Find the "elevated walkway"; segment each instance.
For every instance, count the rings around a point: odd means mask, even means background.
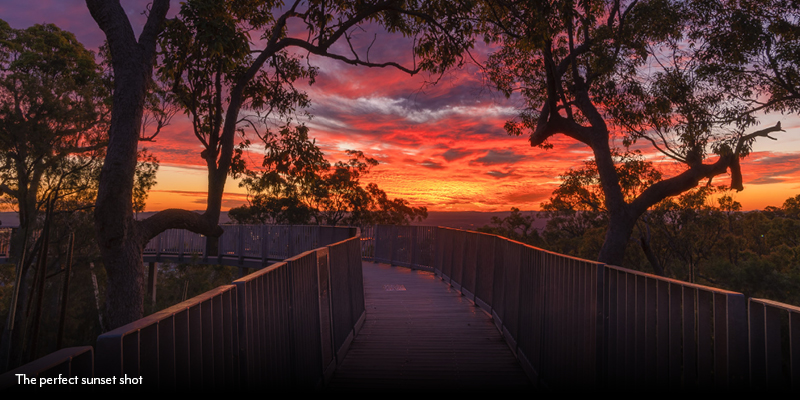
[[[364,262],[363,269],[366,310],[366,320],[360,332],[352,343],[348,355],[338,367],[327,389],[333,391],[376,391],[419,390],[444,392],[486,390],[494,392],[529,392],[533,390],[531,383],[488,315],[431,272]]]
[[[740,293],[670,279],[546,251],[494,235],[437,227],[378,226],[352,238],[353,230],[307,228],[237,227],[230,230],[230,242],[219,247],[242,268],[250,258],[261,270],[98,337],[97,346],[63,349],[0,376],[0,390],[37,390],[35,385],[17,385],[16,372],[32,377],[104,377],[142,376],[142,391],[268,391],[292,389],[336,391],[424,392],[530,392],[532,385],[550,391],[682,390],[687,391],[798,391],[800,381],[800,307],[745,296]],[[198,262],[217,262],[199,253],[198,242],[181,233],[163,238],[154,246],[156,257],[189,255]],[[282,262],[266,266],[277,254],[288,257]]]

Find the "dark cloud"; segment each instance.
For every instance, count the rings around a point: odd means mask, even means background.
[[[548,200],[551,193],[551,191],[540,189],[537,190],[532,190],[529,192],[519,192],[513,193],[506,195],[504,200],[509,204],[513,205],[514,204],[527,203],[540,202]]]
[[[441,164],[431,160],[428,160],[417,164],[419,165],[426,168],[433,169],[442,169],[446,168]]]
[[[514,171],[503,172],[494,170],[492,170],[485,173],[496,178],[505,178],[513,175]]]
[[[755,179],[745,183],[745,185],[748,184],[757,184],[755,185],[769,184],[784,183],[788,179],[784,178],[766,177],[765,177],[762,177]]]
[[[442,156],[445,160],[449,162],[460,159],[477,152],[475,150],[461,149],[449,149],[442,154]]]
[[[525,155],[521,155],[509,150],[489,150],[487,154],[470,162],[470,165],[481,165],[486,166],[491,165],[512,164],[521,161]]]
[[[425,143],[425,139],[420,137],[416,134],[405,132],[398,132],[393,134],[387,134],[384,136],[384,140],[391,143],[401,145],[404,147],[417,148]]]
[[[800,157],[795,154],[778,154],[776,155],[766,155],[759,157],[749,165],[743,165],[743,169],[745,174],[745,184],[763,184],[784,183],[787,181],[794,180],[800,169]],[[756,178],[749,178],[754,175]]]

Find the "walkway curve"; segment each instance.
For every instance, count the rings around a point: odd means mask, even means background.
[[[488,315],[432,273],[400,267],[364,262],[363,268],[366,309],[366,320],[342,364],[338,367],[328,388],[335,391],[370,390],[440,391],[445,392],[479,390],[521,392],[533,390],[530,382]]]

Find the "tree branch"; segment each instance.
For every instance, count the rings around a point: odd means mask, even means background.
[[[737,156],[742,152],[743,147],[747,145],[747,143],[759,137],[767,137],[773,140],[777,140],[769,136],[769,133],[781,131],[785,131],[781,127],[781,123],[777,122],[775,126],[763,129],[749,134],[742,137],[738,140],[737,145],[735,152]]]
[[[14,190],[10,188],[7,184],[3,183],[0,183],[0,193],[4,193],[16,198],[20,198],[20,194],[18,190]]]
[[[147,21],[139,38],[139,43],[143,51],[143,56],[145,60],[149,60],[155,56],[156,48],[156,41],[158,36],[161,32],[169,7],[169,0],[154,0],[149,10]]]
[[[779,122],[775,126],[763,129],[744,136],[738,140],[737,148],[734,153],[721,155],[717,161],[712,164],[697,164],[677,176],[658,182],[647,189],[631,203],[631,211],[636,215],[640,215],[653,205],[668,197],[678,195],[696,186],[703,179],[709,179],[715,176],[723,174],[730,168],[731,172],[731,188],[738,190],[743,190],[741,170],[739,162],[741,151],[745,142],[754,140],[759,137],[769,137],[767,134],[778,131],[783,131]]]
[[[321,46],[316,46],[303,40],[294,38],[284,38],[279,42],[283,47],[292,46],[302,48],[313,54],[322,56],[333,59],[338,60],[351,65],[356,65],[376,68],[393,67],[398,69],[411,75],[413,75],[421,71],[421,68],[410,69],[395,62],[374,63],[361,60],[357,58],[353,59],[340,55],[331,53]]]
[[[223,229],[203,215],[190,211],[179,209],[168,209],[159,212],[144,220],[139,222],[139,226],[143,235],[147,240],[151,239],[167,229],[185,229],[197,233],[213,237],[219,237],[224,231]]]

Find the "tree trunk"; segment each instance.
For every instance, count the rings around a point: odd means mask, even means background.
[[[612,214],[609,219],[609,226],[607,230],[604,243],[598,256],[598,261],[611,265],[618,266],[622,266],[625,254],[626,248],[634,226],[638,216],[633,217],[625,215],[621,216]]]
[[[141,318],[144,312],[144,300],[145,296],[144,287],[145,276],[142,258],[145,242],[140,236],[138,241],[135,235],[130,235],[127,240],[119,242],[111,246],[105,246],[101,248],[101,255],[106,266],[107,279],[106,296],[106,323],[110,330]]]
[[[224,192],[224,188],[227,177],[227,170],[223,173],[215,169],[213,170],[209,169],[208,178],[208,188],[207,207],[203,217],[207,220],[209,224],[218,225],[221,213],[222,199]],[[219,238],[208,236],[206,242],[206,255],[210,257],[219,255]]]
[[[155,40],[162,27],[169,5],[168,1],[155,1],[151,6],[147,22],[137,42],[126,13],[118,2],[95,0],[87,0],[87,6],[96,22],[106,35],[114,74],[113,104],[108,146],[105,161],[100,176],[95,211],[95,228],[97,241],[108,277],[106,303],[110,330],[142,317],[144,296],[143,288],[144,274],[142,259],[143,248],[148,238],[144,238],[134,219],[132,199],[134,174],[137,161],[139,132],[143,116],[145,95],[152,72],[155,59]]]

